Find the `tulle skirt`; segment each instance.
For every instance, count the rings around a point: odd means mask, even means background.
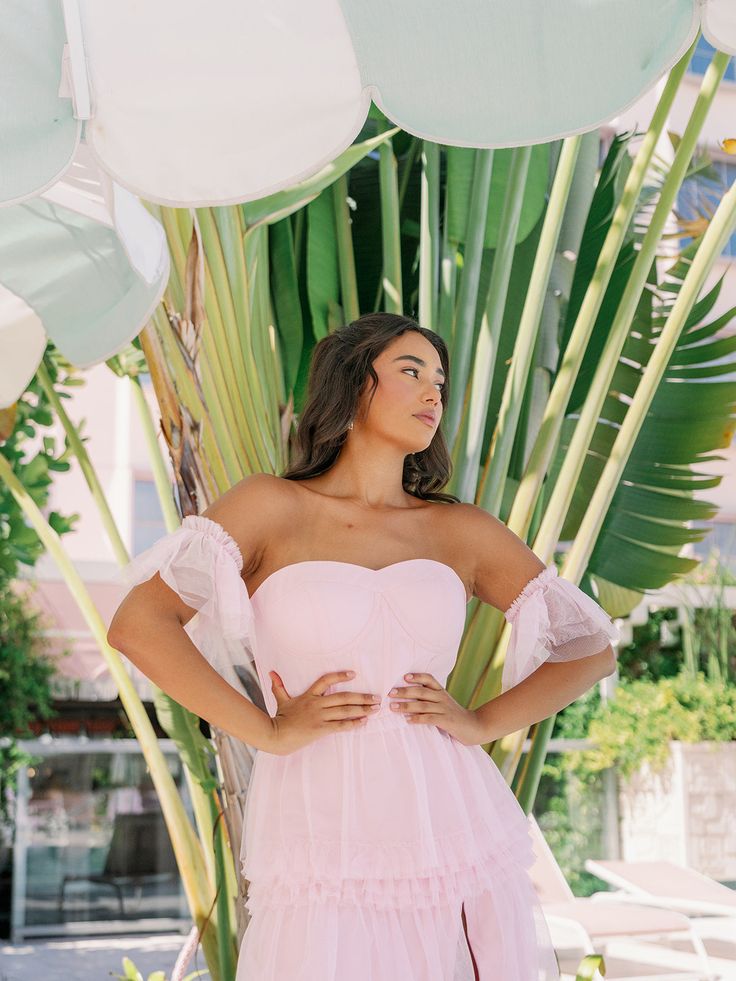
[[[475,981],[512,981],[559,981],[559,970],[546,923],[529,874],[535,856],[526,816],[492,760],[479,746],[464,746],[436,727],[413,727],[391,715],[363,730],[326,737],[287,757],[258,752],[247,798],[241,863],[248,886],[247,906],[251,917],[241,946],[236,981]]]
[[[355,905],[342,905],[332,901],[293,906],[261,907],[251,917],[240,951],[235,981],[429,981],[556,981],[561,976],[533,886],[524,874],[518,874],[457,906],[439,905],[416,909],[377,909]],[[461,920],[464,907],[466,924]]]

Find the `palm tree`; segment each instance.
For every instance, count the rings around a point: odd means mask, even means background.
[[[558,559],[563,574],[591,593],[612,616],[626,616],[646,589],[658,588],[694,565],[679,555],[682,545],[706,533],[689,529],[689,522],[714,514],[693,492],[710,484],[691,467],[725,442],[734,395],[710,360],[733,350],[735,342],[713,339],[734,311],[705,324],[721,285],[699,297],[706,277],[736,223],[736,187],[730,188],[692,243],[662,272],[661,241],[681,183],[690,174],[699,133],[729,60],[717,52],[670,167],[653,186],[654,149],[689,59],[689,51],[670,74],[651,123],[632,159],[630,133],[617,136],[600,165],[598,132],[537,146],[492,151],[442,147],[394,129],[375,107],[353,146],[312,178],[289,190],[239,206],[185,210],[151,206],[166,230],[173,266],[167,294],[139,340],[159,404],[181,516],[201,511],[245,474],[282,471],[303,400],[310,353],[320,337],[363,312],[382,309],[407,313],[441,334],[451,348],[453,401],[442,421],[455,466],[450,490],[497,515],[546,562]],[[509,633],[501,612],[473,600],[449,691],[471,708],[496,695]],[[227,836],[216,836],[217,882],[231,881],[254,750],[216,730],[213,734]],[[535,726],[531,751],[520,768],[525,730],[486,746],[527,810],[531,808],[554,717]],[[214,811],[200,819],[200,841],[218,825],[219,810],[210,785],[205,749],[191,743],[193,720],[159,699],[165,723]],[[206,952],[211,971],[228,978],[231,889],[220,888],[219,950]],[[264,706],[253,669],[239,675],[247,696]],[[176,521],[159,459],[159,483],[170,522]],[[132,358],[114,368],[135,377],[141,366]],[[236,903],[239,937],[246,926],[243,902]],[[696,393],[700,411],[689,411]]]
[[[561,541],[573,541],[561,570],[595,595],[612,615],[624,616],[647,589],[658,588],[694,564],[678,555],[682,545],[701,535],[687,527],[693,519],[713,516],[713,508],[692,496],[704,480],[690,468],[705,453],[722,446],[733,393],[707,362],[734,345],[711,339],[732,313],[703,325],[720,287],[698,300],[705,276],[735,223],[734,190],[730,190],[703,232],[662,277],[657,272],[658,248],[680,184],[689,174],[698,135],[728,59],[716,55],[670,169],[654,192],[645,182],[651,175],[654,148],[688,59],[672,71],[655,116],[632,162],[628,133],[614,139],[598,175],[598,133],[540,146],[494,151],[439,147],[393,129],[375,108],[357,142],[332,165],[294,189],[242,207],[184,210],[155,209],[166,229],[174,263],[167,301],[140,337],[159,400],[184,514],[201,509],[245,473],[281,470],[288,457],[288,436],[301,407],[311,349],[320,337],[361,312],[382,307],[414,315],[443,336],[452,350],[454,402],[444,418],[455,467],[451,489],[498,515],[548,562]],[[473,601],[450,691],[466,705],[478,704],[496,693],[508,633],[498,611]],[[218,733],[232,837],[237,838],[250,761],[246,749]],[[537,728],[518,793],[530,808],[552,718]],[[525,733],[517,733],[491,748],[508,780],[514,777]],[[695,419],[689,410],[695,390],[703,410]],[[244,680],[249,696],[258,701],[257,681]]]

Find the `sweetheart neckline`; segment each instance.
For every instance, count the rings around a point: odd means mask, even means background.
[[[339,560],[302,560],[285,565],[275,570],[263,580],[250,596],[250,601],[254,600],[262,588],[274,578],[286,570],[305,565],[337,565],[351,567],[372,574],[377,575],[400,566],[415,563],[429,563],[440,567],[450,572],[461,589],[467,605],[473,597],[468,597],[465,583],[453,567],[446,563],[430,558],[412,558],[398,561],[376,569],[358,564]]]

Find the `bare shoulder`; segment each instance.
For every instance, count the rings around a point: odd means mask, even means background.
[[[545,565],[532,549],[499,519],[482,508],[471,503],[461,502],[447,508],[448,531],[456,547],[461,553],[468,572],[473,593],[482,601],[504,611],[508,608],[527,583],[544,569]]]
[[[244,561],[243,575],[251,574],[260,564],[264,550],[269,540],[283,532],[288,520],[289,511],[293,508],[295,490],[290,480],[269,473],[254,473],[243,478],[222,495],[203,512],[205,516],[218,523],[229,533],[239,546]]]

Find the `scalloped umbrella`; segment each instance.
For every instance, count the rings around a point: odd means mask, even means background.
[[[49,337],[68,360],[81,368],[107,359],[138,334],[161,299],[169,275],[169,255],[162,227],[128,191],[114,185],[105,174],[100,174],[82,143],[65,177],[36,198],[4,208],[0,214],[0,383],[0,408],[14,403],[35,373]]]
[[[81,120],[88,120],[86,138],[100,166],[121,185],[148,200],[173,206],[212,205],[250,201],[285,188],[313,174],[353,142],[365,122],[371,100],[406,131],[436,142],[458,146],[505,147],[546,142],[592,129],[633,103],[676,63],[701,29],[714,46],[736,55],[736,12],[733,0],[522,0],[432,0],[374,0],[370,5],[361,0],[272,0],[267,4],[214,0],[159,0],[154,4],[132,6],[103,0],[63,0],[45,0],[29,5],[13,0],[4,16],[0,81],[9,92],[0,121],[0,201],[33,194],[54,180],[75,149]]]
[[[165,287],[166,246],[161,228],[133,195],[158,203],[188,207],[254,201],[310,177],[356,140],[372,102],[408,132],[445,145],[492,148],[542,143],[591,129],[625,109],[658,81],[686,51],[700,29],[717,48],[736,54],[736,10],[733,0],[552,0],[404,1],[315,0],[308,6],[294,0],[258,4],[221,0],[159,0],[154,4],[133,6],[104,0],[6,0],[0,54],[0,204],[6,205],[0,230],[0,406],[13,402],[34,372],[48,334],[73,363],[84,367],[117,353],[141,328]],[[84,195],[74,177],[81,166],[91,173],[96,192]]]

